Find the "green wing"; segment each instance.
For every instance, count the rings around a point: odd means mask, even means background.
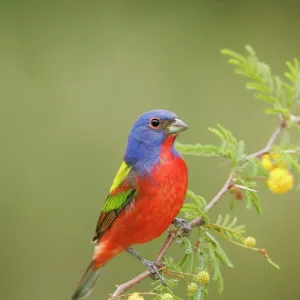
[[[136,177],[132,167],[123,162],[117,173],[115,177],[108,196],[103,207],[98,220],[94,236],[92,242],[98,241],[102,235],[111,225],[123,209],[134,199],[136,192]]]

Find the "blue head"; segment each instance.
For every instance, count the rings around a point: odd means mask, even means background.
[[[188,128],[186,124],[182,121],[173,113],[169,111],[159,109],[161,110],[152,110],[143,114],[137,119],[132,128],[128,138],[124,159],[126,163],[134,166],[135,170],[139,173],[145,173],[149,172],[152,166],[159,162],[160,150],[163,143],[168,137],[173,136],[177,137],[178,133]],[[173,144],[171,150],[176,154]]]

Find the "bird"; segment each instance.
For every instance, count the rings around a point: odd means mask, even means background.
[[[127,251],[136,257],[154,274],[158,275],[161,279],[165,283],[157,269],[155,263],[141,257],[131,246],[146,243],[161,236],[171,224],[180,225],[188,229],[184,220],[176,218],[184,202],[188,186],[188,168],[183,158],[175,148],[174,143],[179,134],[189,127],[171,111],[160,109],[154,109],[141,114],[134,123],[128,137],[122,163],[113,181],[97,222],[96,229],[91,242],[95,244],[92,259],[78,284],[76,290],[70,299],[75,300],[87,297],[92,292],[104,266],[114,257],[120,253]]]

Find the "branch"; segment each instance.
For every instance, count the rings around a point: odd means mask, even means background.
[[[271,151],[271,149],[282,130],[286,127],[287,123],[283,119],[272,134],[264,148],[247,156],[244,161],[247,161],[253,158],[258,157]],[[142,280],[150,276],[151,273],[147,270],[140,274],[135,277],[129,281],[117,287],[114,293],[110,296],[109,300],[118,299],[121,294],[138,283]],[[235,168],[230,173],[225,183],[219,191],[207,205],[206,210],[209,211],[223,196],[233,185],[233,180],[235,173]],[[169,247],[170,247],[176,237],[182,235],[182,230],[176,232],[170,231],[169,234],[156,259],[157,262],[161,262],[161,261]],[[202,217],[198,217],[191,221],[188,225],[192,228],[203,225],[204,221]],[[300,123],[300,117],[292,116],[291,120],[295,123]]]
[[[287,126],[286,121],[281,121],[281,122],[269,139],[269,140],[266,145],[263,149],[256,152],[247,156],[245,160],[249,160],[255,157],[260,157],[260,156],[269,152],[270,152],[271,148],[279,134],[280,134],[281,130]]]

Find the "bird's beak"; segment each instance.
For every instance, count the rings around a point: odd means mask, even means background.
[[[183,131],[187,129],[188,129],[187,123],[186,125],[182,120],[181,120],[177,118],[167,127],[170,134],[171,133],[178,133]]]

